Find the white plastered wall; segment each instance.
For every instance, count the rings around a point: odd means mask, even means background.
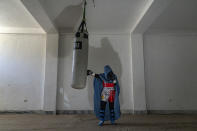
[[[53,23],[50,19],[47,12],[43,9],[43,7],[39,1],[40,0],[21,0],[23,4],[35,19],[40,25],[45,32],[46,34],[46,40],[45,45],[46,43],[45,52],[45,58],[44,79],[44,85],[43,83],[44,88],[43,105],[43,110],[55,113],[56,109],[56,100],[57,80],[57,74],[58,54],[58,41],[59,35],[57,30]]]
[[[196,90],[197,84],[196,80],[197,76],[197,60],[196,62],[197,56],[196,52],[197,48],[197,37],[196,33],[187,33],[186,31],[180,32],[164,31],[166,32],[158,31],[153,33],[147,33],[144,38],[144,45],[145,67],[146,89],[148,110],[154,110],[161,111],[163,110],[179,112],[180,111],[189,111],[197,109],[197,103],[193,100],[197,99],[196,93],[197,89]]]
[[[44,34],[0,34],[0,111],[11,110],[40,110],[42,109],[43,93],[43,82],[44,70],[45,62],[44,64],[45,50],[45,41],[46,39]]]
[[[112,34],[114,35],[106,34],[91,34],[89,40],[89,64],[88,68],[92,70],[97,73],[102,73],[106,64],[109,64],[117,75],[120,83],[120,99],[121,109],[125,111],[132,111],[133,107],[132,100],[133,96],[132,95],[132,78],[131,73],[132,75],[131,54],[131,42],[129,34]],[[88,76],[87,85],[86,89],[80,90],[72,89],[70,85],[71,85],[72,71],[72,58],[74,38],[73,35],[64,34],[60,36],[59,59],[58,81],[57,102],[57,110],[93,110],[93,93],[94,95],[93,86],[93,78],[89,77]]]

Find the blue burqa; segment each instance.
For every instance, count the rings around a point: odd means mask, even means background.
[[[113,70],[109,67],[111,66],[106,65],[104,68],[104,73],[100,74],[99,73],[99,78],[94,77],[94,112],[97,118],[99,118],[101,120],[103,119],[101,118],[100,117],[100,105],[101,97],[101,93],[103,89],[103,80],[106,83],[113,83],[113,80],[109,80],[107,77],[108,73],[112,71]],[[114,108],[115,116],[115,120],[117,120],[120,116],[120,110],[119,97],[120,89],[118,81],[116,76],[114,73],[114,77],[116,81],[115,88],[116,94],[115,92]],[[105,110],[105,120],[110,120],[110,113],[109,106],[109,102],[107,102]]]

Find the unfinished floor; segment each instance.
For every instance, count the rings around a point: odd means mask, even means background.
[[[24,115],[25,114],[21,115],[0,115],[0,131],[95,131],[99,130],[104,131],[197,131],[197,115],[122,115],[121,119],[117,120],[118,125],[110,125],[107,121],[106,124],[102,127],[98,127],[97,124],[98,120],[96,119],[94,115],[56,115],[58,116],[52,115],[28,115],[30,114]]]

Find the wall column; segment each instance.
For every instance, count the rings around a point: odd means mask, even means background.
[[[131,38],[132,48],[132,54],[133,72],[133,103],[134,113],[146,113],[147,111],[146,104],[145,87],[144,70],[144,64],[143,47],[143,35],[141,34],[132,34]]]
[[[43,106],[43,110],[46,111],[53,111],[55,114],[56,110],[56,103],[57,85],[57,75],[58,57],[58,34],[47,34],[46,37],[46,49],[45,70],[44,91]]]

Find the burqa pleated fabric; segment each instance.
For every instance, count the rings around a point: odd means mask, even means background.
[[[99,77],[101,78],[96,78],[95,76],[94,81],[94,112],[97,118],[101,120],[103,119],[101,117],[100,119],[100,105],[101,97],[101,93],[103,89],[103,80],[106,83],[113,83],[113,80],[109,80],[107,77],[108,73],[112,71],[111,67],[108,65],[107,64],[104,68],[104,73],[99,74]],[[114,77],[116,81],[115,88],[114,86],[115,90],[115,97],[114,104],[115,120],[117,120],[119,118],[121,113],[120,112],[119,96],[120,90],[119,84],[117,78],[117,77],[114,73]],[[105,117],[104,119],[106,120],[110,120],[110,115],[109,102],[107,102],[105,110]]]

